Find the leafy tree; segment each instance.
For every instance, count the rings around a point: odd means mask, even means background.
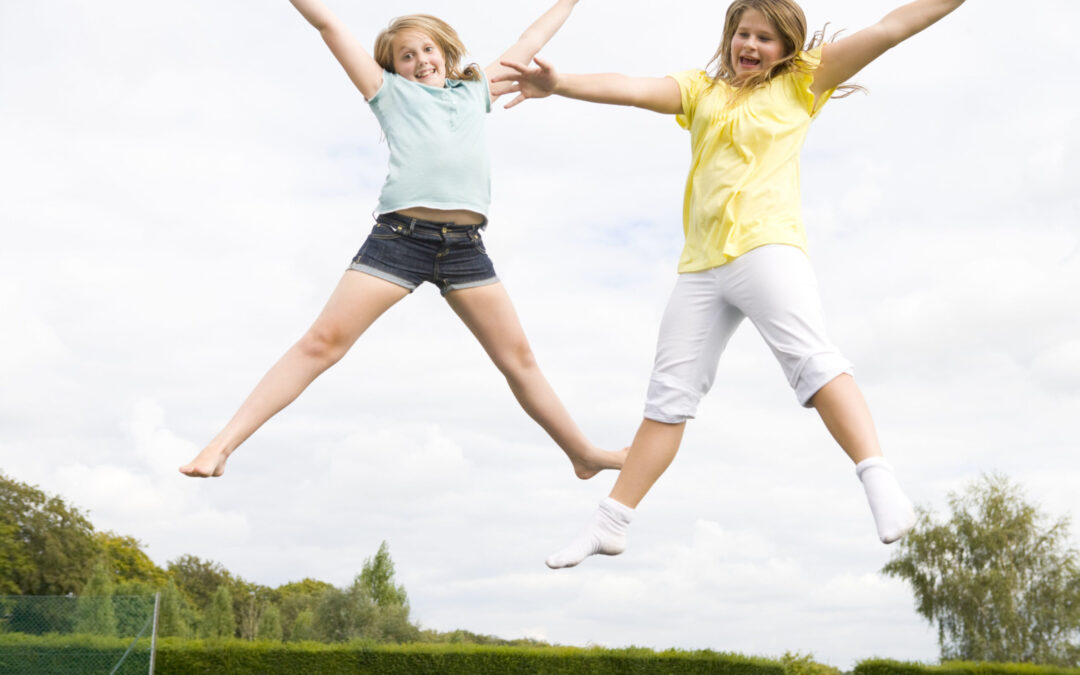
[[[267,587],[238,580],[234,585],[234,593],[240,638],[252,641],[258,637],[259,628],[264,612],[273,605],[274,592]],[[277,618],[280,624],[280,611]]]
[[[915,596],[917,611],[938,628],[942,659],[1028,662],[1067,666],[1080,665],[1080,557],[1068,544],[1068,518],[1051,521],[1034,506],[1026,502],[1020,488],[1001,475],[984,475],[961,494],[950,493],[948,501],[951,515],[944,523],[936,523],[932,511],[920,509],[920,525],[901,542],[898,550],[881,572],[911,583]]]
[[[117,636],[117,621],[113,606],[113,585],[104,560],[99,560],[93,567],[91,575],[77,601],[74,632],[79,633],[113,636]]]
[[[63,595],[80,591],[90,575],[89,562],[99,555],[99,547],[93,535],[93,527],[80,510],[70,507],[57,497],[50,497],[35,487],[8,478],[0,473],[0,576],[0,587],[17,594],[38,595]]]
[[[314,612],[314,626],[318,640],[326,642],[345,642],[355,638],[368,637],[368,633],[374,622],[376,607],[372,599],[360,585],[355,585],[346,591],[335,588],[325,591],[321,596]]]
[[[167,564],[168,576],[174,580],[177,586],[187,597],[198,610],[205,611],[210,604],[214,593],[222,586],[233,586],[234,578],[221,564],[209,560],[204,561],[193,555],[183,555]]]
[[[283,638],[283,631],[280,611],[276,605],[268,604],[262,612],[259,621],[257,632],[257,639],[264,640],[281,641]]]
[[[390,556],[387,542],[383,541],[374,557],[366,559],[361,572],[354,582],[353,592],[369,596],[377,607],[370,625],[364,629],[365,636],[379,641],[400,643],[413,641],[419,638],[420,633],[419,628],[409,622],[410,609],[404,586],[395,584],[394,574],[396,569]]]
[[[315,615],[313,609],[303,609],[296,617],[292,624],[289,636],[289,641],[312,641],[317,639],[317,632],[315,626]]]
[[[19,582],[23,579],[29,579],[34,573],[34,565],[27,548],[18,536],[19,530],[15,523],[8,520],[10,514],[5,513],[0,514],[0,595],[17,594],[21,592]]]
[[[173,636],[184,638],[190,638],[193,634],[192,626],[196,623],[193,610],[186,597],[179,589],[175,581],[170,578],[161,591],[158,632],[162,637]]]
[[[201,636],[208,638],[217,638],[234,637],[236,633],[236,624],[234,613],[232,596],[227,585],[222,585],[217,587],[209,605],[204,612]]]
[[[382,607],[402,607],[407,606],[407,595],[403,586],[394,585],[395,566],[390,556],[387,542],[383,541],[374,557],[366,559],[357,581],[367,592],[377,606]]]
[[[117,634],[122,637],[133,637],[140,634],[149,635],[152,622],[154,603],[154,595],[158,591],[157,587],[146,582],[126,580],[116,583],[112,602],[117,621]]]
[[[296,582],[291,582],[283,585],[274,590],[274,595],[280,611],[284,633],[292,640],[312,640],[316,639],[313,626],[314,618],[314,611],[322,594],[326,591],[335,588],[330,584],[308,578]],[[307,624],[298,631],[294,624],[306,613]]]
[[[133,537],[119,535],[113,532],[97,532],[94,537],[105,557],[116,581],[121,582],[125,581],[142,582],[158,587],[164,586],[166,579],[166,572],[158,567],[141,548],[140,542]]]

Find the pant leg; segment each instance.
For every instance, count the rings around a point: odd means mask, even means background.
[[[726,272],[722,267],[699,272],[680,274],[665,311],[660,327],[653,372],[649,383],[644,415],[648,419],[665,423],[678,423],[694,417],[698,403],[713,385],[719,359],[730,338],[744,317],[743,313],[725,300],[723,291]]]
[[[806,254],[796,247],[785,245],[769,245],[752,250],[728,264],[734,274],[729,281],[729,299],[743,311],[760,333],[779,362],[800,404],[809,408],[811,398],[823,386],[840,374],[852,372],[852,365],[828,339],[815,275]]]

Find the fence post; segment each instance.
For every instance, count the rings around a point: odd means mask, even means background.
[[[158,631],[158,625],[160,601],[161,592],[159,591],[155,593],[154,599],[153,622],[151,641],[151,646],[149,664],[149,675],[153,675],[155,666],[156,648],[156,642]]]

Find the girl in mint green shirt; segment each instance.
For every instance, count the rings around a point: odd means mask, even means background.
[[[374,112],[390,145],[390,169],[380,197],[375,227],[311,328],[267,373],[225,427],[181,472],[192,477],[221,476],[230,453],[271,417],[290,403],[318,376],[342,357],[363,332],[384,312],[425,281],[435,283],[502,372],[522,407],[566,453],[578,478],[588,478],[603,469],[621,467],[626,451],[608,452],[593,445],[577,427],[538,368],[513,307],[482,246],[480,231],[485,225],[489,200],[488,160],[483,141],[482,119],[506,85],[490,86],[492,77],[510,70],[497,61],[482,70],[474,64],[463,68],[464,46],[451,26],[428,14],[399,17],[379,36],[372,56],[321,0],[290,0],[297,10],[314,26]],[[578,0],[557,0],[502,56],[502,60],[529,61],[563,24]]]

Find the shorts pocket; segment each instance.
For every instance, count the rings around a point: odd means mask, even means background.
[[[389,225],[381,222],[376,222],[370,234],[373,239],[388,240],[397,239],[403,236],[403,228],[400,226]]]

